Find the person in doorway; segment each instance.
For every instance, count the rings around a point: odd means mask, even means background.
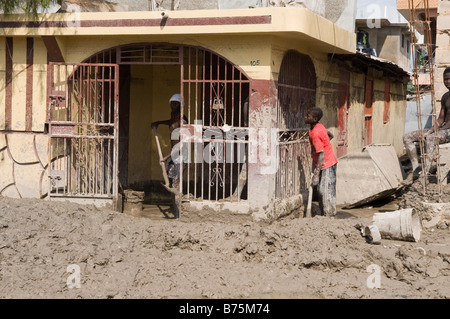
[[[171,150],[169,154],[164,157],[161,161],[165,163],[166,170],[167,176],[170,180],[172,189],[179,190],[180,185],[181,173],[181,166],[182,162],[184,163],[179,150],[179,139],[171,139]],[[181,127],[181,125],[187,123],[187,116],[181,116],[181,94],[175,94],[170,98],[169,102],[171,109],[171,115],[170,119],[161,121],[156,121],[151,124],[151,126],[157,136],[157,129],[160,124],[164,125],[168,125],[170,134],[172,137],[172,132],[177,129]],[[177,159],[172,158],[172,154],[177,154],[179,155]],[[175,195],[175,205],[177,202],[177,195]],[[176,210],[176,216],[178,213]],[[176,209],[178,207],[173,207]]]
[[[419,167],[419,163],[417,155],[416,143],[423,136],[425,143],[424,165],[425,173],[429,172],[432,162],[435,158],[434,150],[435,152],[435,127],[434,125],[428,130],[418,130],[408,133],[403,136],[403,140],[407,155],[411,162],[412,168],[412,176],[417,177],[420,170]],[[441,109],[436,123],[437,129],[437,140],[438,144],[441,144],[450,142],[450,67],[446,67],[443,74],[444,84],[448,90],[441,98]]]
[[[337,159],[334,153],[330,140],[332,136],[328,130],[319,122],[323,115],[323,111],[317,107],[312,107],[307,112],[305,119],[305,123],[310,125],[309,136],[311,147],[311,154],[313,161],[313,173],[311,182],[313,187],[318,187],[319,206],[322,214],[330,217],[336,215],[336,179]]]

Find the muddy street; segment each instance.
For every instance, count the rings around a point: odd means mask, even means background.
[[[61,203],[30,199],[19,200],[0,197],[0,298],[195,298],[347,298],[450,298],[450,231],[446,223],[422,230],[420,242],[412,242],[382,239],[381,245],[373,245],[366,242],[359,229],[363,225],[370,225],[373,213],[403,208],[403,205],[413,205],[422,198],[406,194],[382,206],[373,206],[350,210],[338,209],[337,218],[314,217],[300,219],[296,213],[271,223],[254,221],[246,216],[207,211],[193,213],[185,212],[179,220],[167,218],[161,213],[165,207],[149,210],[141,217],[70,203]],[[379,288],[373,288],[377,282],[373,276],[379,274]],[[79,281],[73,276],[75,267],[79,272]]]

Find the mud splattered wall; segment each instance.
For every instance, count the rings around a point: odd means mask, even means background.
[[[365,74],[350,73],[350,102],[349,112],[348,139],[348,153],[350,153],[359,150],[363,145],[364,116],[365,87]]]
[[[403,151],[403,146],[402,137],[404,133],[404,125],[406,118],[406,110],[405,85],[399,81],[395,82],[391,79],[387,78],[383,78],[374,80],[373,131],[373,143],[387,143],[393,145],[398,155],[402,155]],[[385,98],[387,93],[389,96],[389,112],[386,123],[384,120]],[[386,82],[390,83],[389,87],[386,87]]]
[[[404,153],[402,138],[404,131],[404,125],[406,113],[406,96],[405,85],[397,79],[390,79],[380,74],[374,77],[372,71],[372,77],[374,85],[373,93],[372,116],[372,143],[391,144],[395,149],[398,156]],[[365,91],[365,87],[367,75],[359,73],[350,73],[350,95],[349,106],[348,129],[348,153],[359,150],[365,145],[364,136],[364,105],[366,100]],[[385,98],[386,94],[389,96],[389,105],[385,106]],[[387,122],[384,117],[385,107],[388,107]],[[389,82],[389,92],[386,93],[386,83]]]
[[[46,114],[46,84],[47,52],[45,46],[40,38],[12,38],[0,37],[0,195],[18,198],[24,197],[37,198],[44,196],[48,188],[48,180],[46,173],[48,158],[47,150],[48,146],[48,137],[43,134]]]

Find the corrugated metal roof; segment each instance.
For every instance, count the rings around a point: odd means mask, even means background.
[[[408,78],[412,75],[396,64],[390,61],[359,52],[354,53],[356,54],[336,54],[331,57],[336,60],[344,62],[342,65],[343,66],[354,72],[365,72],[364,70],[369,66],[375,69],[382,71],[387,75],[394,78],[402,79],[406,77]],[[351,61],[351,64],[346,63]]]

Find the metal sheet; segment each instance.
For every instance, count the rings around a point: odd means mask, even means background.
[[[342,205],[347,208],[351,208],[363,205],[386,197],[395,193],[399,188],[403,179],[403,174],[393,146],[389,145],[378,145],[374,144],[366,147],[360,151],[349,154],[340,158],[337,166],[336,201],[336,205]]]

